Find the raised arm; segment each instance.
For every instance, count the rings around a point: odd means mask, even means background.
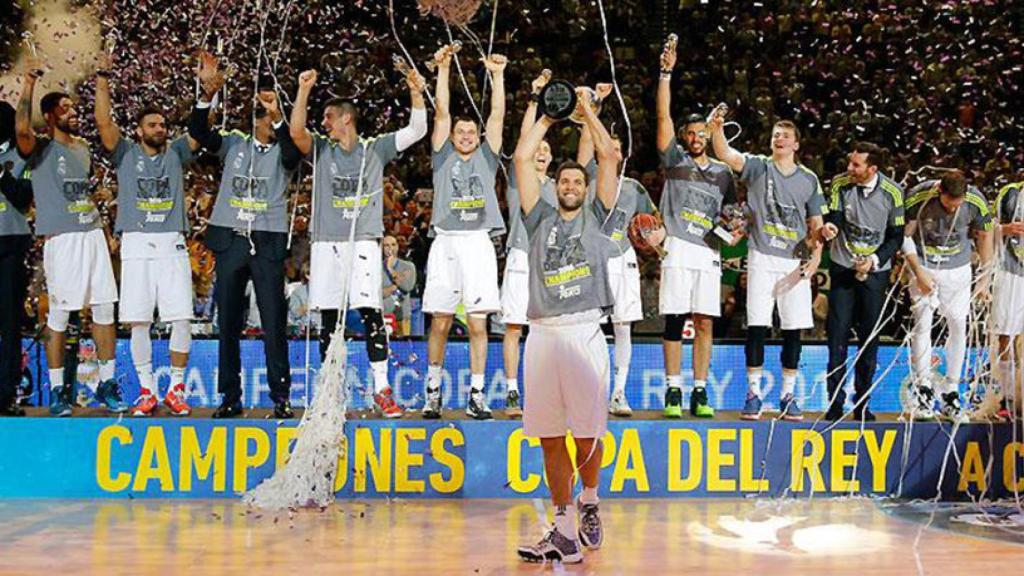
[[[416,71],[412,69],[406,77],[406,82],[409,89],[411,105],[409,124],[396,132],[395,138],[397,151],[402,152],[423,138],[427,132],[427,121],[425,103],[423,94],[425,90],[425,79]]]
[[[443,46],[434,54],[434,60],[436,64],[437,74],[435,94],[435,118],[432,136],[432,148],[435,152],[441,149],[449,137],[451,131],[450,100],[450,89],[449,84],[452,46]]]
[[[613,210],[617,199],[619,188],[619,181],[618,166],[621,159],[621,153],[616,150],[612,138],[596,115],[584,89],[577,87],[578,106],[582,109],[585,125],[589,130],[593,138],[597,156],[597,162],[598,166],[596,188],[597,196],[608,211]]]
[[[15,129],[16,141],[20,154],[24,157],[28,157],[34,152],[36,144],[35,132],[32,127],[32,112],[34,88],[36,80],[42,75],[41,68],[37,62],[31,59],[26,62],[23,77],[23,90],[16,109],[15,120]]]
[[[523,116],[517,141],[517,147],[521,144],[536,122],[537,118],[538,98],[540,93],[549,80],[551,75],[551,71],[546,69],[531,82],[531,97]]]
[[[724,129],[724,115],[717,111],[711,117],[709,125],[711,130],[713,149],[717,158],[728,165],[735,172],[742,172],[745,161],[743,155],[732,147],[725,138]]]
[[[206,52],[200,52],[196,72],[201,90],[201,95],[188,119],[188,131],[190,139],[202,147],[212,152],[220,151],[223,139],[217,131],[211,130],[210,121],[210,112],[224,83],[224,76],[219,69],[218,58]]]
[[[100,52],[96,72],[95,115],[96,124],[102,145],[109,152],[113,152],[121,138],[121,133],[112,116],[112,108],[109,83],[109,76],[111,72],[111,56],[105,51]]]
[[[295,145],[302,155],[308,155],[312,147],[312,136],[306,126],[308,107],[308,99],[311,91],[317,80],[317,71],[311,69],[301,73],[299,77],[299,84],[295,102],[292,109],[289,132]]]
[[[661,54],[660,63],[661,69],[656,97],[657,123],[657,148],[659,152],[666,151],[675,133],[674,124],[671,115],[671,74],[677,59],[675,45],[667,44]]]
[[[584,124],[581,130],[581,135],[577,151],[577,162],[585,167],[594,159],[594,145],[593,136],[587,126]],[[599,100],[603,101],[613,90],[613,85],[608,83],[597,84],[595,91]]]
[[[540,181],[535,166],[534,157],[549,128],[554,122],[551,118],[544,116],[535,122],[525,137],[521,136],[513,157],[514,164],[521,209],[524,215],[528,215],[534,209],[540,198]]]
[[[492,88],[490,113],[486,125],[485,137],[492,151],[500,155],[502,145],[505,110],[505,100],[504,71],[508,61],[504,55],[493,54],[484,59],[484,65],[491,76]]]

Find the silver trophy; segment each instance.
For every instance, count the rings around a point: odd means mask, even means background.
[[[746,228],[746,218],[744,204],[728,204],[723,207],[719,217],[719,222],[713,230],[714,234],[731,246],[734,242],[734,231]]]

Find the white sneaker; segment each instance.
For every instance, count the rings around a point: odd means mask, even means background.
[[[927,386],[917,386],[913,391],[914,396],[916,401],[909,414],[913,420],[931,420],[935,418],[934,405],[934,393],[931,387]]]
[[[946,419],[957,424],[964,424],[970,421],[961,406],[959,395],[956,391],[942,395],[941,408],[941,415]]]
[[[614,393],[609,404],[609,413],[618,417],[631,417],[633,413],[631,408],[628,403],[624,391],[619,391]]]

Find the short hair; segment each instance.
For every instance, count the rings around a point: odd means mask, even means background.
[[[162,110],[154,106],[145,106],[136,114],[135,119],[137,125],[141,126],[146,116],[155,114],[156,115],[165,116]]]
[[[800,143],[801,137],[800,132],[798,128],[795,123],[789,120],[780,120],[774,124],[773,128],[779,128],[788,129],[793,131],[796,141]]]
[[[562,173],[567,170],[578,170],[583,173],[585,185],[589,186],[590,178],[586,168],[581,164],[572,160],[565,160],[558,167],[555,174],[555,182],[557,183]]]
[[[959,170],[954,170],[943,176],[940,181],[940,193],[948,196],[952,198],[960,198],[965,196],[967,192],[967,182],[963,173]]]
[[[470,116],[463,114],[453,116],[451,126],[453,131],[458,122],[468,122],[473,124],[479,131],[479,125],[476,120]]]
[[[858,141],[853,144],[853,153],[862,153],[867,155],[867,162],[868,166],[874,166],[881,167],[886,161],[888,154],[888,150],[870,142],[862,141]]]
[[[353,124],[359,121],[359,111],[354,102],[348,99],[337,97],[325,101],[324,109],[333,108],[338,109],[341,113],[350,115],[353,119]]]
[[[701,115],[697,113],[691,113],[685,117],[682,124],[683,128],[691,124],[698,123],[706,123],[707,119]]]
[[[66,98],[70,98],[70,95],[64,92],[56,91],[52,91],[43,96],[40,102],[40,109],[44,115],[51,113],[59,106],[62,99]]]

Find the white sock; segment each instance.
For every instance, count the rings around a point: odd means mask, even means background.
[[[508,392],[514,391],[518,392],[519,390],[518,378],[506,379]]]
[[[585,504],[599,504],[598,487],[588,487],[584,486],[583,490],[580,497],[580,501]]]
[[[471,374],[471,388],[473,392],[482,392],[484,388],[485,378],[484,374]]]
[[[389,388],[387,361],[385,360],[375,362],[371,362],[371,367],[373,375],[375,393],[380,393],[384,390]]]
[[[64,386],[64,367],[59,368],[53,368],[49,369],[49,375],[51,392]]]
[[[564,536],[572,540],[577,540],[576,518],[577,514],[575,506],[571,504],[564,506],[555,506],[555,510],[554,523],[557,530]]]
[[[155,388],[151,362],[143,364],[136,364],[136,370],[140,384],[140,397],[149,394],[155,395],[157,391]]]
[[[432,364],[428,366],[427,383],[427,390],[433,390],[441,388],[441,366]]]
[[[762,370],[757,370],[755,371],[748,371],[747,375],[748,385],[748,391],[759,398],[761,397],[761,388]]]
[[[177,391],[184,394],[185,389],[185,385],[184,381],[186,369],[185,367],[177,367],[171,366],[170,371],[170,386],[169,390]],[[154,389],[154,393],[159,392]]]
[[[795,388],[796,378],[796,374],[785,374],[784,372],[782,380],[782,388],[780,397],[784,397],[789,394],[793,394]]]
[[[694,389],[699,389],[706,388],[706,381],[704,380],[699,380],[695,379],[694,382]]]
[[[682,376],[678,374],[674,375],[666,375],[666,383],[669,388],[682,388]]]
[[[100,382],[105,382],[114,378],[115,372],[115,360],[112,359],[108,360],[99,360],[99,378]]]
[[[631,324],[627,323],[618,323],[613,325],[615,341],[614,357],[615,363],[615,373],[614,392],[617,393],[624,391],[630,367],[632,354],[631,333]]]

